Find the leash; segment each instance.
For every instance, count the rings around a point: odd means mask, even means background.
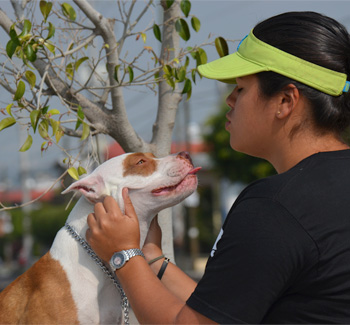
[[[121,306],[123,310],[124,320],[124,325],[129,325],[129,303],[126,295],[123,289],[119,283],[112,272],[108,269],[100,258],[96,254],[86,240],[77,233],[74,228],[67,223],[65,223],[65,228],[80,245],[85,249],[87,253],[95,262],[101,269],[112,281],[119,291],[121,298]]]

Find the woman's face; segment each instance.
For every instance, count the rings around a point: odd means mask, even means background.
[[[273,107],[274,101],[265,99],[259,94],[258,81],[256,75],[250,75],[241,78],[237,78],[237,85],[230,95],[227,97],[226,102],[230,109],[226,115],[227,121],[225,127],[230,134],[230,145],[234,150],[258,157],[266,158],[271,149],[273,132],[272,124],[277,110]]]

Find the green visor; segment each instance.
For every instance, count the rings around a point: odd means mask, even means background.
[[[350,87],[346,74],[334,71],[320,66],[299,58],[276,48],[258,39],[254,35],[252,30],[239,44],[236,52],[209,63],[198,66],[199,73],[203,76],[210,79],[215,79],[227,83],[236,83],[235,78],[258,73],[265,71],[272,71],[300,82],[327,94],[334,96],[339,96],[344,92],[348,92]]]

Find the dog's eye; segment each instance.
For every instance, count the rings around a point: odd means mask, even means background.
[[[140,165],[146,162],[145,160],[141,159],[136,163],[136,165]]]

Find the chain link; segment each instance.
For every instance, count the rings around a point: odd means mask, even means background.
[[[91,247],[86,241],[86,240],[79,235],[72,226],[65,222],[65,228],[80,245],[85,249],[88,254],[95,262],[101,269],[112,281],[119,291],[121,298],[121,306],[123,310],[124,320],[124,325],[129,325],[129,304],[128,299],[123,289],[117,280],[112,272],[108,269],[100,258],[96,254]]]

